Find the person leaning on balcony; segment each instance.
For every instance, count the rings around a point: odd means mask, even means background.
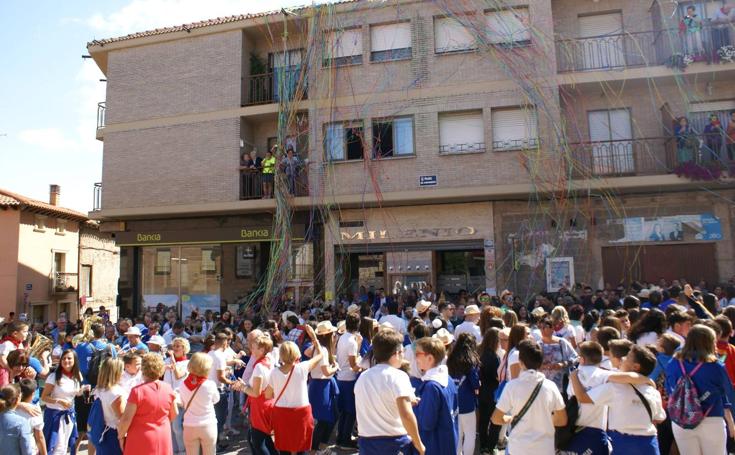
[[[298,157],[296,157],[292,146],[287,146],[286,155],[281,162],[281,166],[287,178],[289,194],[295,195],[296,185],[296,180],[299,173],[300,163]]]
[[[674,128],[674,133],[676,137],[677,145],[677,158],[679,163],[683,163],[693,161],[694,157],[694,151],[698,148],[699,144],[698,140],[692,130],[687,117],[683,116],[679,118],[677,123]]]
[[[706,156],[713,161],[717,160],[718,161],[722,159],[721,152],[723,141],[723,136],[725,132],[719,119],[716,114],[710,114],[710,123],[705,126],[703,131],[705,146],[706,144]]]
[[[262,163],[262,175],[263,197],[265,199],[273,197],[274,176],[276,164],[276,159],[274,155],[277,150],[277,146],[275,146],[270,150],[266,151],[265,157]]]

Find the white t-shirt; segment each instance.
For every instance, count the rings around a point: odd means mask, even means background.
[[[310,362],[297,363],[293,368],[293,373],[284,374],[279,368],[275,368],[271,371],[268,383],[273,388],[274,400],[281,395],[280,399],[274,405],[287,408],[297,408],[309,405],[307,382],[309,371]],[[282,395],[281,392],[288,379],[288,374],[291,374],[291,379]]]
[[[43,413],[36,416],[32,416],[25,411],[19,408],[16,408],[15,412],[19,415],[25,418],[29,421],[32,431],[42,431],[44,426],[43,419]],[[31,437],[31,454],[35,455],[39,453],[35,437]],[[39,412],[41,408],[36,405],[33,405]]]
[[[131,375],[125,371],[123,371],[119,385],[120,385],[123,391],[123,397],[127,400],[128,397],[132,389],[143,382],[142,374],[143,373],[139,372],[135,375]]]
[[[418,367],[415,354],[413,345],[405,346],[404,353],[404,359],[409,362],[409,376],[415,378],[421,379],[422,375],[421,371]]]
[[[358,405],[356,409],[359,437],[386,437],[406,435],[406,430],[402,423],[396,402],[399,397],[414,397],[414,392],[408,376],[402,371],[385,364],[377,364],[361,374],[356,383],[354,391],[356,403],[367,403],[371,405]]]
[[[208,354],[212,359],[212,366],[208,378],[214,382],[218,387],[222,387],[224,385],[220,383],[218,375],[218,371],[227,370],[227,358],[225,352],[221,350],[217,349],[208,352]]]
[[[180,379],[176,379],[176,375],[175,375],[173,370],[165,369],[164,377],[164,381],[172,387],[172,390],[177,390],[189,374],[187,369],[189,361],[187,358],[186,360],[175,362],[175,368],[181,373],[183,373],[183,375]],[[170,357],[166,357],[165,362],[166,365],[171,365],[172,361]]]
[[[378,323],[389,323],[395,330],[404,335],[406,334],[406,325],[404,320],[400,317],[396,315],[389,314],[381,317]]]
[[[190,335],[185,331],[181,331],[183,332],[179,335],[176,335],[173,331],[173,329],[169,329],[171,330],[166,331],[163,336],[164,340],[167,345],[171,345],[174,338],[180,337],[186,339],[190,339]]]
[[[210,380],[205,380],[191,402],[188,409],[184,414],[183,426],[191,427],[212,425],[216,426],[217,421],[213,405],[220,401],[220,394],[218,389],[216,383]],[[184,409],[189,403],[195,390],[189,390],[186,385],[181,384],[177,390],[181,400],[181,405]]]
[[[7,355],[11,352],[17,349],[15,345],[10,341],[5,341],[1,343],[0,344],[0,355]]]
[[[322,367],[329,367],[329,355],[324,347],[320,347],[322,353],[322,357],[318,365],[310,372],[312,379],[327,379],[332,376],[325,376],[322,371]]]
[[[650,344],[657,344],[659,336],[656,332],[646,332],[638,337],[636,341],[636,345],[644,347]]]
[[[552,412],[564,410],[565,406],[563,399],[555,383],[546,379],[543,374],[534,370],[525,370],[520,373],[519,377],[508,382],[503,391],[495,409],[501,410],[506,414],[517,415],[525,405],[539,381],[543,381],[538,395],[526,413],[514,428],[508,437],[508,453],[515,454],[555,455],[554,442],[555,429],[552,419]]]
[[[579,404],[579,414],[576,426],[589,427],[605,430],[607,422],[607,407],[595,404]],[[578,376],[581,383],[586,391],[605,383],[612,372],[593,366],[580,366]],[[574,396],[573,388],[570,380],[567,390],[568,397]]]
[[[339,366],[339,370],[336,375],[338,380],[345,381],[353,381],[357,378],[357,374],[352,369],[349,360],[349,356],[355,356],[358,363],[359,363],[359,346],[355,335],[349,332],[342,335],[337,342],[336,353],[336,359]]]
[[[460,334],[464,333],[468,333],[474,336],[476,340],[477,344],[481,344],[482,340],[482,335],[479,326],[473,322],[468,321],[464,321],[455,328],[454,333],[456,339]]]
[[[253,380],[256,378],[261,378],[261,391],[265,389],[269,382],[271,373],[273,368],[261,362],[261,363],[255,366],[251,375],[248,381],[248,385],[253,388]]]
[[[112,408],[112,404],[118,397],[122,397],[124,393],[123,389],[118,384],[109,389],[96,389],[95,394],[101,401],[105,423],[108,427],[116,429],[120,418],[115,413]]]
[[[505,380],[507,381],[511,380],[511,371],[510,369],[511,365],[520,364],[519,357],[519,352],[516,348],[512,348],[508,355],[508,358],[506,363],[506,367]],[[500,372],[498,372],[500,377]]]
[[[648,414],[645,407],[630,384],[605,383],[588,391],[588,395],[597,406],[609,406],[608,429],[631,435],[646,436],[656,435],[656,428]],[[660,393],[655,388],[648,385],[635,386],[648,401],[654,420],[664,420],[667,416],[663,408]]]
[[[80,389],[80,384],[72,379],[62,374],[61,378],[56,382],[55,373],[47,377],[47,383],[53,384],[54,388],[51,394],[52,401],[59,399],[69,400],[73,405],[75,396]],[[46,403],[46,406],[51,409],[60,410],[64,410],[66,409],[59,404],[55,403]]]

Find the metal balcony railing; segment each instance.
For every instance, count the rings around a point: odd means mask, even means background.
[[[281,100],[290,101],[298,98],[307,99],[307,92],[305,80],[301,83],[303,75],[301,65],[292,67],[276,69],[270,73],[252,75],[246,78],[245,87],[245,95],[244,105],[255,105],[281,102]]]
[[[93,203],[92,210],[97,211],[101,210],[102,185],[101,181],[94,184],[93,193]]]
[[[676,146],[673,138],[659,137],[655,138],[632,139],[590,142],[569,144],[569,153],[568,157],[575,177],[582,178],[645,175],[657,175],[670,173],[677,163]]]
[[[557,64],[559,72],[620,69],[634,67],[663,65],[680,66],[685,55],[693,61],[719,62],[720,58],[717,51],[723,46],[735,43],[735,31],[729,30],[727,24],[706,24],[698,31],[681,31],[677,29],[666,29],[650,31],[623,33],[581,38],[565,39],[556,41]]]
[[[106,121],[106,102],[100,102],[99,104],[98,102],[97,113],[97,129],[100,129],[105,127]]]
[[[78,288],[78,273],[55,272],[53,275],[53,280],[52,293],[56,294],[60,293],[75,292]]]
[[[241,168],[240,173],[240,199],[245,200],[258,199],[263,198],[263,175],[259,169]],[[308,181],[308,166],[303,166],[293,181],[289,181],[289,177],[278,168],[279,175],[283,180],[286,186],[285,190],[295,196],[309,196]]]

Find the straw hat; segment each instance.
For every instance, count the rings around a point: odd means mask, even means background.
[[[338,334],[344,334],[346,331],[346,321],[344,320],[338,322],[336,330],[337,330]]]
[[[431,306],[431,302],[422,299],[418,301],[415,308],[418,314],[419,313],[420,314],[426,312]]]
[[[327,321],[322,321],[317,324],[316,331],[315,331],[317,335],[325,335],[337,331],[337,328],[332,325],[331,321],[325,320]]]
[[[356,304],[352,303],[354,304],[349,305],[347,309],[347,312],[348,314],[353,313],[359,313],[360,309],[360,306]]]
[[[470,305],[469,305],[465,308],[464,313],[466,316],[469,315],[475,315],[480,314],[480,310],[478,306],[474,304]]]
[[[380,329],[389,329],[396,330],[396,328],[394,326],[394,325],[387,321],[383,321],[385,322],[380,323]]]
[[[534,308],[534,310],[532,310],[531,315],[537,318],[543,317],[543,316],[547,314],[545,309],[544,308],[539,306],[539,307]]]
[[[433,338],[438,339],[446,346],[450,344],[454,341],[454,337],[447,329],[441,328],[433,335]]]

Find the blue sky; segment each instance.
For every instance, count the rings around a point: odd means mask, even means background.
[[[275,9],[310,3],[306,0],[75,0],[69,1],[47,0],[0,0],[0,41],[3,51],[3,64],[0,73],[0,155],[3,159],[0,174],[0,188],[45,201],[48,197],[48,186],[53,183],[61,185],[61,205],[84,212],[90,211],[92,205],[93,183],[101,180],[102,156],[102,142],[95,140],[97,103],[105,99],[104,76],[91,59],[82,59],[88,41],[216,17]]]

